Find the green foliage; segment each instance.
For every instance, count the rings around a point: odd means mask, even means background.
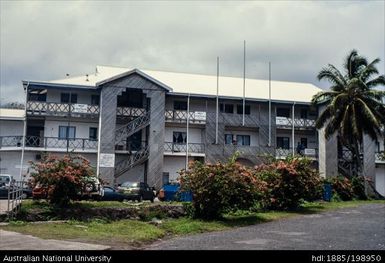
[[[326,180],[328,182],[332,184],[332,190],[333,196],[335,199],[335,201],[340,201],[338,200],[344,201],[348,201],[353,199],[354,195],[352,185],[349,179],[345,177],[341,176],[337,176],[337,177],[330,178]]]
[[[252,169],[243,166],[235,162],[235,158],[231,158],[227,163],[203,164],[200,162],[190,162],[188,171],[182,170],[180,179],[182,191],[192,191],[193,195],[193,208],[188,210],[196,217],[208,219],[212,219],[221,217],[223,213],[232,210],[243,209],[247,209],[253,206],[255,201],[260,199],[266,187],[266,183],[257,178]]]
[[[376,86],[385,86],[385,75],[375,76],[380,73],[376,67],[380,60],[378,58],[369,63],[365,57],[359,55],[356,50],[352,50],[346,58],[344,65],[344,72],[340,72],[336,67],[330,64],[319,72],[318,77],[319,80],[326,80],[331,83],[330,90],[320,92],[313,97],[312,102],[313,105],[325,105],[324,109],[320,114],[316,122],[316,127],[319,129],[325,127],[325,137],[328,138],[337,133],[339,136],[340,142],[352,152],[352,160],[355,164],[354,175],[357,175],[362,165],[360,158],[360,145],[363,140],[363,134],[368,134],[375,142],[377,139],[377,135],[381,133],[381,127],[385,127],[385,106],[382,101],[385,96],[385,92],[375,89]]]
[[[366,200],[367,196],[365,192],[365,181],[364,177],[360,176],[354,177],[353,176],[351,180],[343,176],[340,176],[331,178],[325,180],[325,182],[331,183],[334,201],[347,201],[355,199],[362,200]]]
[[[261,207],[269,209],[275,209],[279,210],[296,209],[305,201],[312,201],[320,198],[322,194],[322,186],[318,171],[312,167],[311,160],[304,158],[291,157],[284,160],[279,160],[267,165],[261,165],[256,167],[257,174],[260,179],[267,183],[267,190],[261,202]]]
[[[70,202],[72,200],[76,199],[82,190],[83,185],[90,180],[91,177],[94,176],[93,171],[88,160],[79,155],[74,156],[70,155],[66,155],[61,158],[51,155],[46,155],[41,162],[31,162],[31,166],[34,171],[31,175],[32,179],[31,183],[33,187],[40,186],[47,192],[47,199],[53,204],[60,207],[67,206]]]

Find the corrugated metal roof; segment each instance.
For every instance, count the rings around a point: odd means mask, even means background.
[[[141,72],[156,80],[165,86],[172,89],[171,93],[182,94],[187,94],[207,96],[216,96],[217,78],[215,75],[205,75],[182,73],[168,72],[148,70],[136,69],[140,73]],[[314,85],[309,83],[290,82],[278,81],[271,81],[271,99],[275,101],[302,102],[310,102],[313,95],[322,90]],[[74,85],[85,86],[92,86],[96,87],[101,82],[105,83],[109,80],[134,70],[134,69],[105,66],[97,66],[95,73],[82,76],[63,79],[45,82],[45,83]],[[219,96],[231,98],[243,98],[243,78],[229,77],[219,76]],[[263,80],[246,78],[245,94],[246,99],[269,100],[269,80]]]
[[[0,119],[3,120],[23,120],[25,115],[25,111],[22,109],[14,109],[4,108],[0,108]]]

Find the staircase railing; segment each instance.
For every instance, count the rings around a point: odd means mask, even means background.
[[[135,166],[140,164],[147,160],[147,159],[149,155],[149,146],[147,146],[133,154],[128,156],[128,159],[123,160],[119,162],[115,165],[115,178],[119,177],[121,175]]]
[[[142,129],[148,125],[150,121],[150,116],[148,111],[146,114],[137,118],[136,118],[123,126],[119,128],[115,131],[115,142],[119,142],[124,139],[132,135],[136,132]]]

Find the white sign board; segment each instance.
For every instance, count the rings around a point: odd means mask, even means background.
[[[86,104],[73,104],[73,112],[78,113],[87,113],[88,111],[88,105]]]
[[[287,118],[285,117],[281,117],[277,116],[276,119],[276,125],[288,125],[288,123],[289,123]]]
[[[205,121],[206,119],[206,112],[194,112],[194,116],[195,120],[200,120]]]
[[[114,167],[115,165],[115,154],[104,153],[100,153],[99,160],[99,167]]]
[[[310,156],[315,156],[316,154],[316,150],[314,149],[309,148],[305,148],[304,153],[305,155]]]

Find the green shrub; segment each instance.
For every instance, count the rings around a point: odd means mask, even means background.
[[[248,209],[254,205],[255,201],[259,199],[265,190],[265,183],[256,177],[252,169],[247,168],[235,162],[235,158],[233,158],[226,163],[204,164],[200,162],[190,162],[188,171],[182,170],[180,173],[181,191],[192,191],[193,195],[192,207],[188,210],[195,217],[209,219],[213,219],[221,217],[224,212],[240,209]]]
[[[326,180],[324,181],[331,183],[332,187],[332,193],[337,196],[343,201],[348,201],[353,199],[354,195],[353,189],[351,181],[347,178],[342,176],[336,176],[338,177],[333,177]]]
[[[261,202],[261,206],[268,209],[276,209],[280,210],[295,209],[301,205],[303,201],[312,201],[321,198],[322,194],[322,186],[320,177],[318,171],[312,167],[311,160],[306,158],[301,158],[291,157],[284,160],[279,160],[267,165],[262,165],[255,167],[259,178],[267,183],[267,190],[265,195]]]
[[[48,200],[53,204],[60,207],[69,205],[70,201],[76,199],[81,191],[84,184],[90,177],[94,176],[93,171],[88,160],[79,155],[71,156],[73,155],[66,155],[61,158],[53,155],[48,155],[43,158],[41,162],[31,162],[31,166],[34,171],[31,175],[32,179],[31,183],[34,188],[37,184],[46,191]]]
[[[353,177],[351,180],[352,189],[354,196],[355,199],[363,200],[367,200],[368,198],[365,191],[365,178],[362,176],[356,176],[358,177]]]

